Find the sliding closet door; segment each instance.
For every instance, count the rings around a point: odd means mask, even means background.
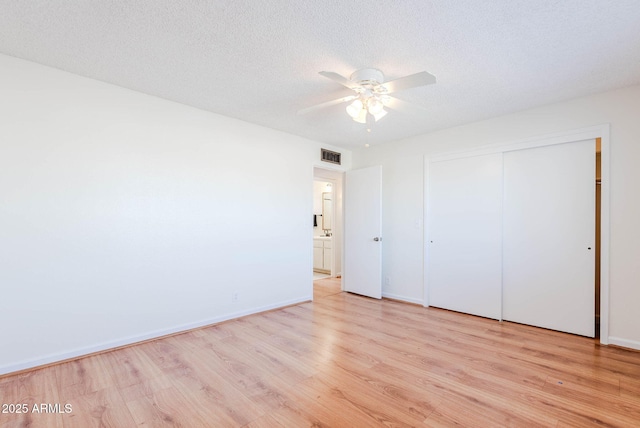
[[[503,319],[512,321],[592,337],[594,333],[595,172],[595,140],[590,140],[509,152],[504,155],[503,299]]]
[[[501,220],[502,198],[502,153],[430,163],[429,168],[428,205],[429,256],[428,273],[429,305],[496,319],[500,319],[501,309]]]

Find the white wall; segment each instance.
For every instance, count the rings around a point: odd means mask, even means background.
[[[528,138],[611,123],[610,198],[610,292],[609,343],[640,349],[640,312],[637,307],[640,300],[640,287],[637,282],[640,277],[640,229],[637,224],[640,217],[640,200],[637,196],[640,183],[640,123],[637,116],[640,109],[640,85],[546,106],[470,124],[367,149],[360,149],[354,152],[354,168],[380,164],[383,168],[383,232],[385,239],[383,254],[383,276],[390,278],[390,285],[383,288],[383,295],[390,295],[410,301],[423,301],[423,231],[414,229],[416,222],[423,218],[423,165],[420,155],[430,155],[486,145],[507,143]]]
[[[319,163],[319,143],[5,56],[0,56],[0,285],[0,374],[241,315],[312,298],[312,195],[313,165]],[[341,150],[347,168],[351,153]],[[238,294],[238,302],[232,303],[233,292]]]

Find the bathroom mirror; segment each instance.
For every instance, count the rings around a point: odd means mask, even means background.
[[[322,193],[322,229],[330,231],[332,228],[332,213],[333,209],[332,204],[332,193],[328,192],[324,192],[326,193]]]

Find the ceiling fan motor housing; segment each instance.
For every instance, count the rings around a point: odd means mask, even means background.
[[[359,83],[363,86],[368,87],[374,87],[379,85],[384,82],[384,75],[380,70],[372,68],[366,68],[358,70],[351,74],[350,79],[352,81]]]

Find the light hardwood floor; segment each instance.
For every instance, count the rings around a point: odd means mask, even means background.
[[[602,346],[586,338],[386,300],[379,301],[340,292],[337,279],[317,283],[314,302],[251,316],[166,338],[17,375],[0,378],[1,403],[56,403],[73,405],[71,414],[0,414],[1,427],[102,427],[167,426],[200,427],[356,427],[391,426],[546,427],[640,427],[640,353]]]

